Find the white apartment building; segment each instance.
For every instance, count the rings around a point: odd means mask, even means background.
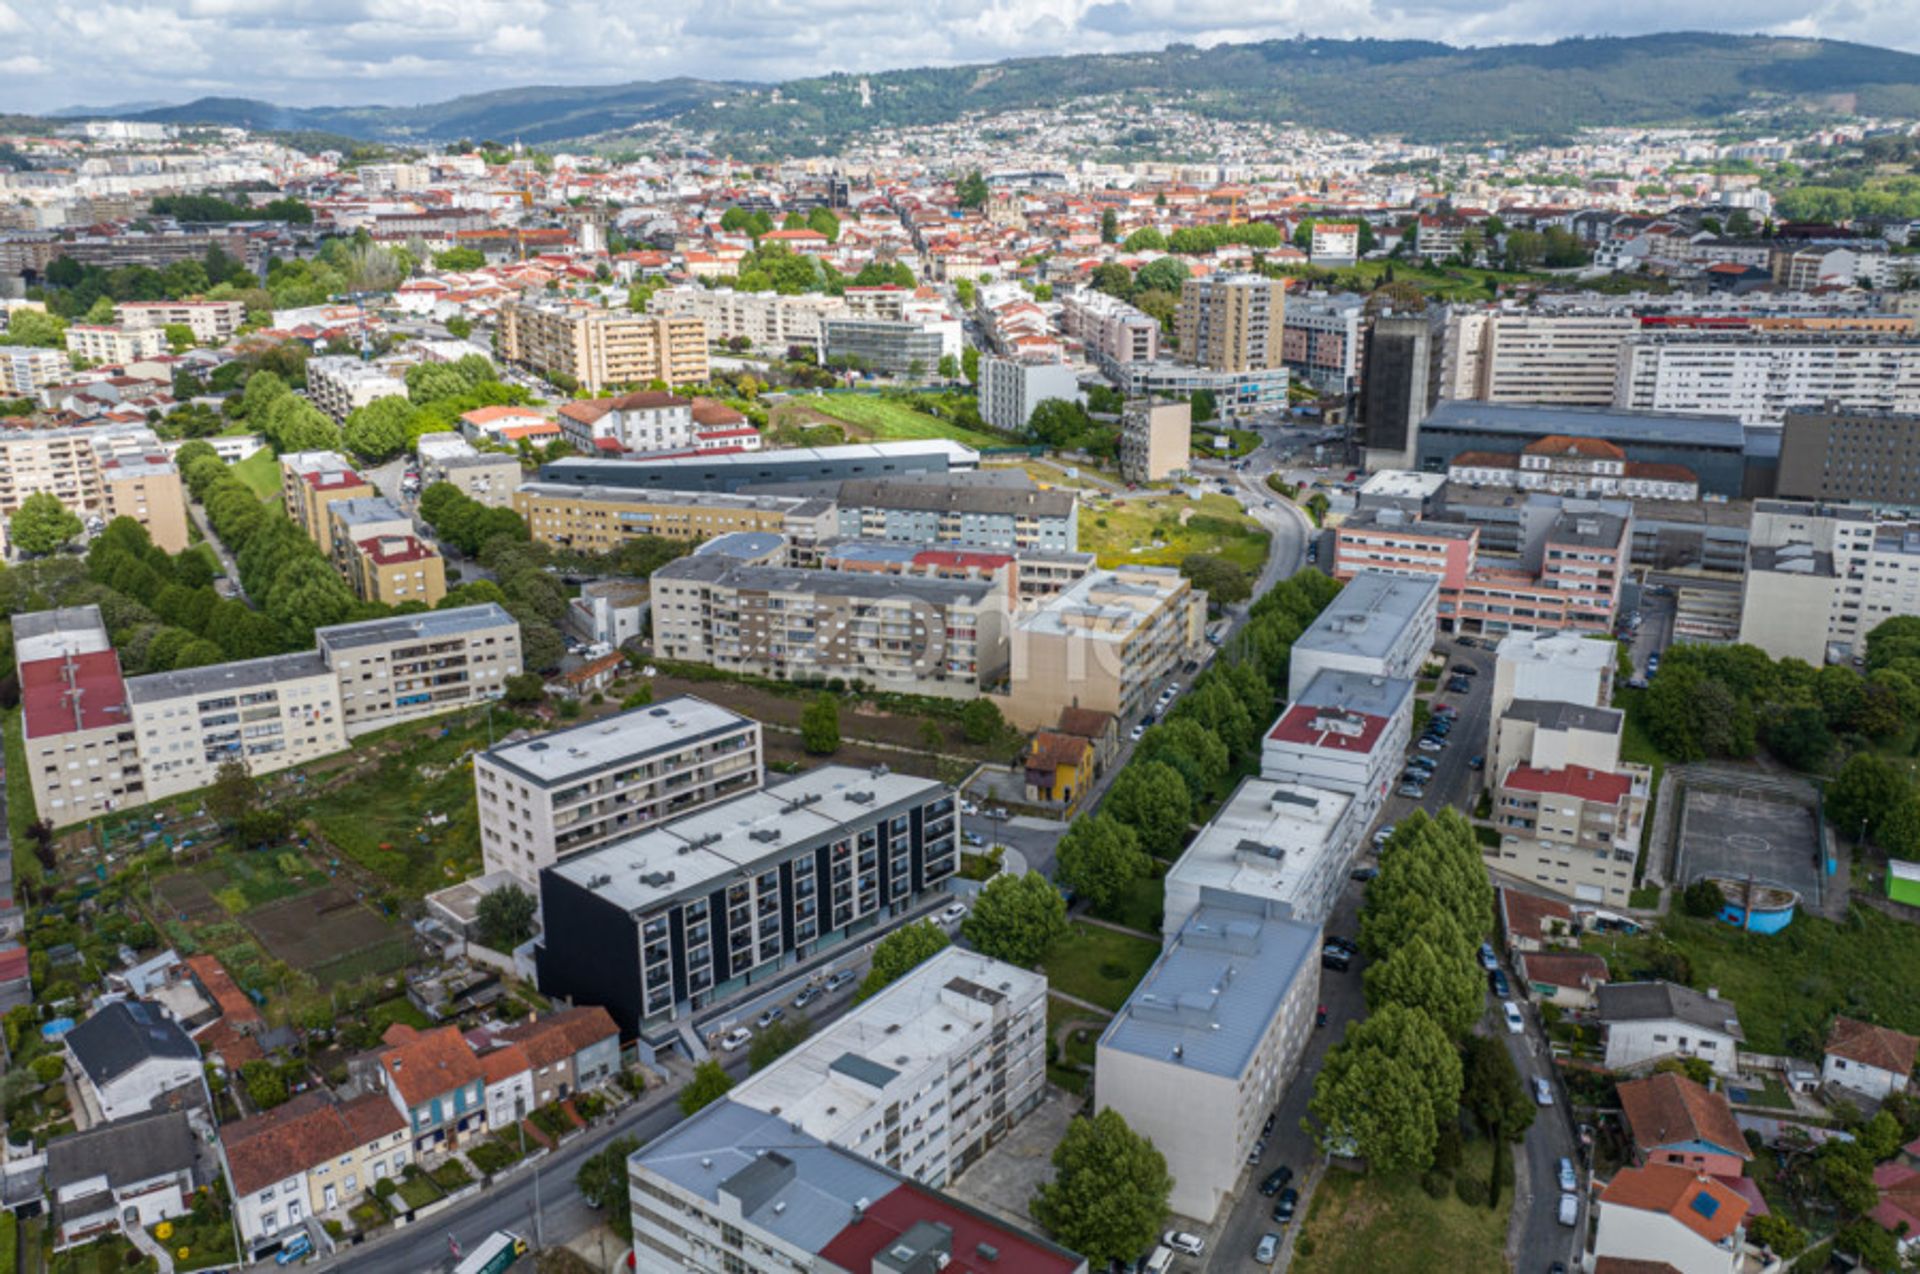
[[[129,301],[117,303],[116,317],[127,329],[164,328],[170,325],[186,326],[191,330],[196,341],[203,344],[222,343],[231,339],[245,320],[245,302],[234,300]]]
[[[324,627],[315,631],[317,649],[339,678],[344,724],[349,738],[375,728],[501,697],[506,679],[521,672],[519,622],[495,603]]]
[[[708,338],[716,343],[744,337],[757,348],[783,353],[791,345],[817,350],[821,347],[823,319],[849,313],[843,299],[820,293],[786,295],[770,292],[743,292],[725,288],[695,286],[664,289],[653,294],[649,302],[649,313],[668,316],[698,318],[704,322]]]
[[[485,872],[510,871],[537,895],[539,870],[566,857],[760,786],[763,760],[761,724],[692,696],[680,696],[601,720],[501,745],[475,756],[473,768]]]
[[[1774,658],[1797,657],[1817,666],[1863,654],[1866,635],[1889,617],[1920,614],[1920,523],[1880,522],[1867,508],[1769,500],[1756,500],[1749,532],[1748,569],[1743,581],[1739,642],[1758,646]]]
[[[1292,646],[1288,698],[1296,699],[1322,670],[1335,670],[1396,679],[1411,679],[1426,660],[1436,638],[1439,606],[1440,580],[1435,575],[1394,575],[1364,570],[1357,573]]]
[[[1077,375],[1064,363],[1031,361],[1023,359],[988,356],[981,359],[979,370],[979,404],[982,421],[992,426],[1011,431],[1024,430],[1037,407],[1048,398],[1076,402],[1081,398]]]
[[[1112,374],[1115,369],[1136,363],[1149,364],[1158,360],[1160,352],[1160,326],[1156,319],[1133,306],[1105,293],[1083,288],[1061,299],[1060,319],[1066,335],[1080,343],[1088,359],[1103,371]]]
[[[336,421],[344,421],[351,412],[381,398],[408,395],[404,378],[387,368],[350,355],[328,355],[309,359],[307,366],[307,395],[315,406]]]
[[[1262,740],[1261,775],[1264,779],[1351,794],[1355,799],[1355,819],[1362,828],[1369,824],[1391,791],[1393,779],[1411,739],[1413,681],[1330,669],[1316,674],[1267,730]]]
[[[1667,331],[1636,334],[1623,343],[1616,369],[1614,407],[1623,409],[1735,415],[1745,424],[1779,423],[1790,408],[1811,403],[1831,403],[1844,412],[1920,412],[1920,337],[1796,332],[1737,333]]]
[[[1206,1222],[1240,1188],[1249,1152],[1288,1086],[1313,1028],[1320,981],[1320,927],[1270,915],[1260,901],[1229,895],[1196,909],[1175,934],[1098,1041],[1094,1091],[1099,1109],[1115,1109],[1162,1153],[1173,1179],[1171,1211]]]
[[[1363,804],[1350,793],[1250,777],[1241,784],[1166,873],[1162,934],[1176,935],[1195,911],[1224,894],[1256,899],[1266,903],[1270,914],[1311,924],[1323,924],[1347,877],[1348,861],[1366,826],[1359,816]]]
[[[1043,975],[955,947],[947,947],[732,1090],[730,1100],[779,1116],[806,1134],[861,1155],[917,1182],[939,1188],[953,1181],[1038,1103],[1045,1087],[1047,982]]]
[[[242,760],[253,775],[267,774],[347,749],[338,678],[317,652],[305,652],[146,675],[126,680],[126,691],[149,799],[158,799],[210,785],[220,765],[229,760]]]
[[[1359,252],[1359,224],[1355,222],[1336,222],[1314,221],[1310,234],[1310,257],[1315,265],[1326,266],[1352,265],[1357,259]]]
[[[694,441],[693,400],[660,391],[643,391],[616,397],[570,402],[559,409],[558,423],[566,440],[582,453],[595,454],[603,440],[621,450],[643,452],[678,450],[690,447]]]
[[[1617,662],[1617,646],[1610,640],[1596,639],[1568,633],[1543,633],[1515,632],[1502,638],[1496,650],[1493,691],[1490,707],[1490,741],[1507,706],[1516,699],[1547,700],[1596,708],[1608,707],[1612,699]]]
[[[91,363],[102,364],[122,364],[159,356],[168,352],[168,344],[163,331],[156,328],[135,328],[112,325],[83,323],[71,325],[66,332],[66,346],[69,353]]]
[[[0,346],[0,395],[14,398],[31,397],[47,386],[57,384],[66,378],[71,370],[70,358],[61,350],[38,347]]]
[[[1622,344],[1640,329],[1639,319],[1631,314],[1585,313],[1542,313],[1504,308],[1455,309],[1448,318],[1442,393],[1447,397],[1500,402],[1602,407],[1613,405],[1617,362]]]

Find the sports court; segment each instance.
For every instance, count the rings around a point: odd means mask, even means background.
[[[1686,885],[1706,875],[1740,881],[1750,875],[1758,882],[1795,890],[1810,905],[1819,903],[1821,880],[1817,857],[1819,842],[1812,809],[1779,793],[1690,785],[1685,789],[1680,835],[1680,858],[1677,883]]]

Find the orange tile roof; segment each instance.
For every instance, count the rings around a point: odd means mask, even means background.
[[[485,1053],[480,1054],[478,1058],[486,1084],[491,1086],[526,1072],[530,1069],[530,1062],[526,1052],[517,1044],[509,1043]]]
[[[1842,1016],[1835,1019],[1825,1049],[1827,1054],[1904,1076],[1912,1074],[1920,1047],[1920,1039],[1892,1029]]]
[[[462,1086],[482,1081],[482,1072],[478,1061],[456,1027],[448,1026],[425,1032],[413,1032],[411,1038],[404,1038],[382,1053],[379,1060],[384,1073],[409,1106],[418,1106]]]
[[[184,962],[198,983],[215,1002],[224,1017],[237,1029],[247,1024],[260,1024],[263,1020],[252,1000],[240,989],[217,958],[211,955],[197,955],[187,958]]]
[[[534,1065],[543,1066],[567,1059],[586,1048],[611,1036],[617,1038],[618,1028],[606,1010],[598,1005],[566,1009],[531,1022],[508,1028],[498,1034],[520,1046]]]
[[[1637,1147],[1643,1151],[1684,1141],[1704,1141],[1747,1161],[1752,1157],[1726,1097],[1676,1073],[1659,1073],[1644,1079],[1619,1084],[1617,1092]]]
[[[1665,1213],[1707,1241],[1717,1243],[1731,1236],[1739,1227],[1749,1209],[1745,1199],[1714,1178],[1675,1165],[1655,1164],[1620,1170],[1600,1194],[1603,1203],[1644,1211]]]
[[[407,1121],[382,1093],[367,1094],[342,1106],[321,1090],[300,1094],[272,1111],[222,1126],[220,1136],[236,1194],[246,1195],[404,1130]]]

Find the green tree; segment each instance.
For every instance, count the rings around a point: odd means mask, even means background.
[[[54,552],[70,543],[82,533],[84,526],[78,515],[72,512],[51,492],[37,492],[24,499],[8,521],[8,537],[19,552],[36,556]]]
[[[467,247],[456,247],[432,254],[432,261],[435,268],[442,271],[463,272],[478,270],[484,267],[486,263],[484,253],[478,249]]]
[[[1089,284],[1095,290],[1123,299],[1131,297],[1134,291],[1133,273],[1123,264],[1116,262],[1107,262],[1095,268],[1090,277]]]
[[[355,456],[372,463],[382,462],[406,450],[409,440],[409,427],[417,410],[405,397],[394,395],[374,400],[348,414],[343,431],[343,442]]]
[[[1748,1237],[1753,1242],[1770,1249],[1776,1255],[1791,1259],[1807,1245],[1805,1235],[1795,1223],[1781,1212],[1774,1212],[1751,1218],[1748,1222]]]
[[[1809,705],[1798,705],[1787,708],[1771,721],[1766,730],[1767,748],[1777,757],[1797,770],[1817,770],[1832,750],[1834,739],[1822,709]]]
[[[749,1050],[748,1058],[751,1071],[757,1072],[770,1065],[805,1040],[812,1032],[811,1022],[804,1014],[796,1012],[773,1023],[759,1031],[755,1036]]]
[[[1709,918],[1718,915],[1725,906],[1727,901],[1721,886],[1712,879],[1702,878],[1687,886],[1681,897],[1682,910],[1688,915],[1698,918]]]
[[[1075,820],[1057,844],[1057,880],[1085,898],[1095,911],[1106,912],[1140,879],[1151,872],[1151,861],[1141,849],[1133,829],[1105,812]]]
[[[1118,1111],[1108,1107],[1092,1116],[1076,1116],[1052,1155],[1055,1177],[1040,1187],[1031,1204],[1032,1215],[1059,1243],[1084,1256],[1094,1268],[1104,1269],[1113,1261],[1133,1258],[1152,1245],[1166,1216],[1173,1181],[1164,1158],[1151,1141],[1132,1130]]]
[[[721,1066],[719,1062],[710,1058],[697,1066],[691,1079],[679,1095],[678,1102],[683,1115],[690,1116],[724,1096],[734,1086],[734,1081]]]
[[[1390,1003],[1422,1010],[1455,1039],[1465,1035],[1479,1017],[1486,1001],[1483,975],[1473,963],[1445,945],[1454,939],[1444,935],[1449,928],[1457,936],[1458,926],[1442,912],[1432,912],[1423,926],[1365,971],[1364,983],[1368,1007],[1376,1012]]]
[[[1068,930],[1064,899],[1047,879],[1033,872],[1017,876],[1003,871],[986,884],[961,927],[964,935],[981,953],[1025,968],[1037,964]]]
[[[1209,602],[1226,605],[1244,601],[1250,597],[1254,580],[1251,571],[1220,554],[1188,554],[1180,560],[1179,572],[1197,588],[1205,592]]]
[[[1860,1143],[1834,1140],[1823,1143],[1817,1157],[1820,1180],[1829,1194],[1849,1213],[1862,1214],[1871,1210],[1878,1201],[1878,1190],[1873,1180],[1874,1162]]]
[[[1463,1041],[1464,1054],[1461,1105],[1472,1114],[1488,1135],[1516,1142],[1522,1139],[1534,1120],[1538,1108],[1525,1089],[1504,1041],[1494,1037],[1469,1033]]]
[[[473,330],[473,323],[462,315],[455,315],[448,318],[443,325],[452,337],[463,340],[470,336]]]
[[[937,374],[943,381],[952,382],[958,379],[960,375],[960,361],[955,355],[945,354],[940,357],[937,366]]]
[[[958,203],[965,208],[977,210],[984,206],[989,197],[989,189],[982,175],[978,170],[974,170],[956,183],[955,192]]]
[[[976,745],[989,743],[1002,734],[1007,727],[1004,717],[996,705],[989,699],[982,697],[971,701],[962,708],[960,718],[963,735],[968,742]]]
[[[1840,833],[1851,838],[1875,836],[1884,817],[1908,795],[1912,785],[1902,769],[1893,761],[1872,752],[1861,752],[1851,756],[1825,791],[1824,806],[1829,820]]]
[[[839,218],[826,206],[817,206],[808,213],[806,220],[807,227],[825,236],[829,242],[836,242],[840,234],[841,226]]]
[[[968,345],[963,348],[961,357],[962,373],[968,383],[977,385],[979,380],[979,366],[980,352],[976,346]]]
[[[166,324],[163,328],[163,333],[168,343],[171,352],[178,354],[194,348],[198,342],[190,326],[183,324]]]
[[[1160,291],[1178,295],[1183,282],[1190,277],[1190,270],[1186,263],[1175,257],[1165,256],[1141,266],[1133,278],[1134,289],[1139,292]]]
[[[65,346],[66,321],[56,315],[31,309],[21,308],[11,311],[5,332],[4,344],[49,348],[61,348]]]
[[[591,1206],[604,1212],[607,1225],[624,1244],[632,1242],[632,1212],[628,1202],[629,1196],[627,1161],[640,1146],[640,1141],[636,1136],[624,1135],[615,1138],[602,1150],[584,1160],[576,1173],[575,1186]]]
[[[286,1081],[274,1064],[263,1059],[246,1061],[241,1067],[241,1077],[250,1102],[257,1110],[264,1111],[284,1103],[290,1098]]]
[[[1117,214],[1114,209],[1108,208],[1102,211],[1100,222],[1101,242],[1110,244],[1116,242],[1118,238],[1118,221]]]
[[[1187,786],[1191,800],[1197,804],[1205,800],[1215,787],[1224,781],[1229,771],[1230,760],[1226,746],[1219,738],[1191,719],[1177,719],[1162,722],[1148,729],[1135,747],[1133,764],[1149,761],[1162,761],[1179,773]]]
[[[1190,396],[1192,422],[1196,425],[1214,420],[1218,413],[1217,399],[1213,391],[1205,389],[1195,389]]]
[[[534,935],[537,903],[532,895],[514,885],[506,885],[485,895],[476,907],[476,919],[482,941],[494,950],[504,952],[511,951]]]
[[[1318,1141],[1324,1152],[1363,1156],[1373,1170],[1387,1173],[1423,1171],[1431,1166],[1441,1120],[1452,1118],[1458,1106],[1462,1082],[1461,1063],[1444,1030],[1419,1010],[1395,1004],[1385,1006],[1348,1030],[1346,1038],[1329,1050],[1316,1080],[1308,1111],[1318,1127]]]
[[[1876,835],[1877,842],[1890,857],[1910,861],[1920,861],[1920,789],[1909,789],[1893,806],[1882,815]]]
[[[1149,226],[1135,230],[1128,235],[1122,246],[1129,252],[1162,251],[1166,250],[1166,240],[1162,232],[1156,227]]]
[[[1119,772],[1110,785],[1100,810],[1135,830],[1142,850],[1164,859],[1174,856],[1184,842],[1192,817],[1192,800],[1180,772],[1163,762],[1134,760]]]
[[[856,1000],[865,1000],[950,944],[950,940],[946,932],[930,920],[923,920],[896,929],[881,940],[875,947],[869,972],[857,991]]]
[[[810,755],[830,755],[838,750],[841,742],[838,698],[829,692],[820,692],[810,701],[802,713],[800,723],[803,747]]]

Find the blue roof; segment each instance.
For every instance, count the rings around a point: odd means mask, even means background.
[[[1098,1046],[1171,1062],[1229,1078],[1242,1075],[1300,972],[1314,956],[1320,941],[1320,927],[1265,915],[1261,904],[1249,900],[1242,903],[1208,902],[1194,911],[1175,939],[1165,948],[1101,1038]]]
[[[1442,399],[1421,425],[1421,429],[1538,436],[1558,434],[1597,438],[1618,443],[1646,442],[1743,450],[1747,440],[1741,421],[1734,415],[1703,415],[1604,408],[1499,403],[1460,399]]]

